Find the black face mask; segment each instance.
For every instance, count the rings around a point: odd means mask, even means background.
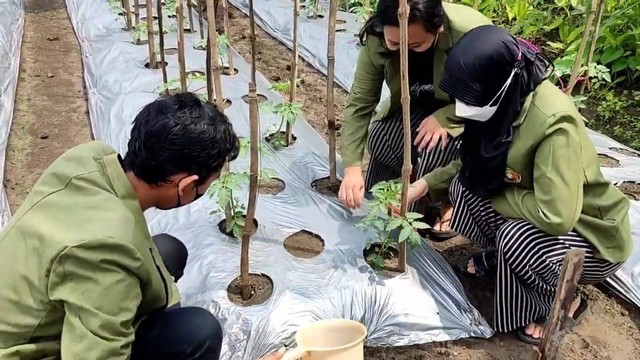
[[[175,206],[167,208],[163,208],[160,210],[169,210],[181,207],[187,204],[182,204],[179,189],[179,182],[189,176],[185,176],[178,181],[176,185],[177,201]],[[191,203],[194,202],[203,196],[205,194],[199,192],[198,184],[194,184],[196,194],[194,198]]]

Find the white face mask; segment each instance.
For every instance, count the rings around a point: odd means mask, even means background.
[[[455,110],[456,116],[467,119],[484,122],[491,118],[495,113],[516,71],[515,67],[514,69],[506,82],[496,96],[492,99],[488,105],[481,107],[479,107],[468,105],[457,99],[455,101]],[[497,103],[491,106],[495,102]]]

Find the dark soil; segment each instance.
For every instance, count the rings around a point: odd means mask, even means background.
[[[317,179],[312,182],[311,185],[314,189],[323,195],[334,197],[338,197],[339,190],[341,185],[341,181],[339,179],[335,184],[331,184],[329,176],[323,178]]]
[[[228,108],[232,105],[232,101],[229,99],[225,99],[227,98],[223,99],[223,103],[222,108],[224,110]],[[215,98],[213,101],[214,105],[216,102]]]
[[[268,100],[268,99],[265,95],[259,94],[257,94],[258,102],[261,103]],[[247,95],[243,95],[241,98],[244,102],[248,104],[250,99],[248,93]]]
[[[623,183],[617,186],[629,199],[638,201],[639,199],[640,201],[640,183],[628,182],[623,182]]]
[[[229,76],[234,76],[238,74],[239,72],[239,70],[238,69],[234,67],[233,72],[231,70],[228,66],[224,66],[223,70],[222,71],[222,75]]]
[[[620,165],[619,161],[607,155],[602,154],[598,154],[599,159],[600,161],[600,165],[603,167],[616,168],[620,166]]]
[[[286,185],[284,181],[278,178],[270,178],[268,179],[260,180],[258,186],[258,193],[266,195],[276,195],[283,191]]]
[[[151,62],[146,62],[144,66],[149,69],[160,69],[164,66],[162,66],[162,62],[159,60],[158,59],[152,67],[150,63]],[[168,64],[165,60],[164,64],[165,68]]]
[[[295,257],[302,258],[312,258],[320,254],[324,249],[324,240],[319,235],[305,230],[301,230],[293,234],[286,238],[283,244],[286,250]]]
[[[290,145],[284,145],[281,147],[288,147],[294,145],[297,139],[297,137],[292,132],[291,137],[289,144]],[[269,133],[265,138],[266,141],[270,143],[273,141],[276,133]],[[284,139],[286,135],[286,132],[284,131],[280,131],[279,133],[282,137]]]
[[[232,232],[227,232],[225,228],[225,219],[223,219],[217,225],[220,232],[230,237],[235,238]],[[251,235],[255,234],[259,225],[259,224],[256,218],[254,218],[253,220],[254,225],[254,229]],[[242,218],[246,220],[245,216]]]
[[[384,267],[382,271],[395,276],[399,274],[398,270],[398,258],[399,250],[393,247],[389,247],[387,250],[387,254],[384,254]],[[376,242],[369,245],[363,250],[363,255],[368,264],[373,267],[366,259],[367,259],[369,255],[376,254],[380,252],[380,243]]]
[[[193,70],[195,71],[187,71],[185,74],[187,77],[193,74],[194,75],[205,76],[207,75],[203,72],[201,71],[197,71]]]
[[[254,274],[249,274],[249,279],[252,289],[252,295],[248,300],[243,300],[241,295],[240,276],[236,277],[227,288],[228,298],[234,304],[242,306],[249,306],[262,304],[269,299],[273,291],[273,282],[267,275],[261,274]]]

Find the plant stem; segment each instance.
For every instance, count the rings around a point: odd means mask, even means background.
[[[121,3],[124,9],[125,21],[125,27],[127,30],[131,30],[132,28],[131,13],[130,4],[129,0],[122,0]]]
[[[335,36],[338,0],[330,0],[329,19],[328,33],[327,56],[327,116],[329,136],[329,168],[330,186],[337,186],[336,161],[336,131],[335,127],[334,88],[335,54]]]
[[[167,84],[168,80],[167,71],[165,64],[165,39],[164,35],[162,9],[162,5],[160,1],[158,1],[157,4],[158,21],[159,35],[159,46],[163,83]],[[168,95],[169,93],[169,89],[165,89],[165,94]],[[136,4],[139,2],[136,0]],[[137,6],[136,9],[140,9]]]
[[[294,0],[293,13],[293,50],[291,67],[290,90],[290,95],[289,102],[293,104],[296,100],[297,82],[297,71],[299,47],[298,44],[298,28],[299,23],[298,19],[299,15],[298,9],[300,4],[300,0]],[[291,123],[287,121],[286,124],[286,129],[285,142],[286,146],[290,146],[291,132]]]
[[[598,0],[597,11],[597,16],[596,14],[597,19],[591,43],[589,54],[587,58],[587,70],[585,75],[586,81],[581,84],[579,92],[581,95],[584,91],[585,83],[589,83],[589,66],[592,62],[600,33],[600,29],[602,17],[604,10],[605,0]]]
[[[178,52],[179,72],[181,88],[181,92],[187,92],[186,66],[185,61],[184,32],[184,19],[183,4],[183,0],[177,0],[177,6],[176,10],[177,14],[178,30]]]
[[[411,172],[411,139],[410,116],[410,103],[408,79],[408,18],[409,8],[406,0],[399,0],[399,4],[398,17],[400,25],[400,48],[401,70],[401,98],[403,118],[404,148],[404,155],[402,171],[402,188],[401,197],[400,216],[404,216],[408,207],[408,191]],[[406,269],[406,242],[401,242],[399,247],[398,270],[403,273]]]
[[[155,44],[154,37],[153,14],[152,1],[148,0],[150,1],[146,1],[146,15],[147,29],[148,39],[149,61],[149,68],[156,68]],[[128,4],[128,0],[124,0],[127,2]]]
[[[575,85],[580,74],[580,70],[582,66],[584,53],[586,46],[591,30],[597,7],[598,0],[591,0],[591,5],[588,12],[587,16],[587,20],[577,55],[575,59],[567,88],[564,92],[570,95],[572,92]]]
[[[208,0],[207,5],[208,36],[208,41],[211,63],[212,63],[208,70],[208,76],[212,76],[215,89],[215,95],[214,99],[219,111],[223,113],[223,103],[224,99],[221,86],[221,79],[220,81],[221,71],[218,61],[219,57],[218,55],[216,23],[216,15],[214,7],[213,0]]]
[[[230,28],[228,8],[228,0],[223,0],[222,4],[223,6],[223,21],[224,33],[227,37],[227,40],[230,41]],[[234,75],[234,69],[233,58],[230,44],[228,43],[226,44],[227,52],[227,59],[229,70],[229,75]]]

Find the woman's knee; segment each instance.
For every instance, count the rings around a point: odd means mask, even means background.
[[[525,247],[527,246],[527,234],[533,225],[524,220],[510,220],[499,228],[496,235],[496,246],[499,253],[503,255],[504,259],[508,261],[510,259],[517,253]]]
[[[178,239],[168,234],[159,234],[151,237],[163,260],[164,265],[176,281],[182,277],[188,256],[188,251],[185,245]]]

